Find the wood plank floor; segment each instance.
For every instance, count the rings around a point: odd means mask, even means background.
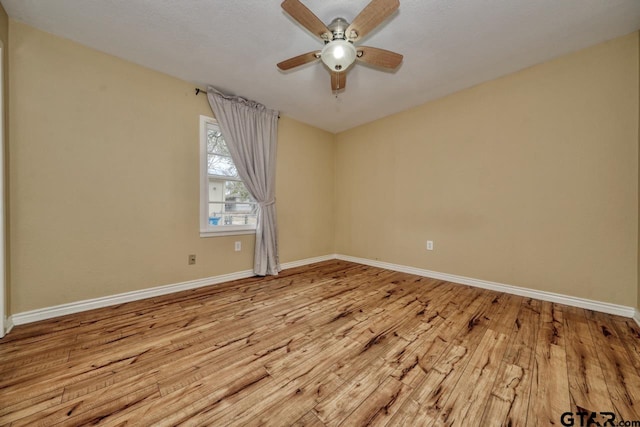
[[[373,425],[506,425],[515,426],[560,425],[563,412],[614,412],[618,420],[640,420],[640,328],[629,319],[341,261],[331,261],[285,271],[278,277],[246,279],[16,327],[0,344],[0,425],[22,426],[81,425],[294,425],[298,426]]]

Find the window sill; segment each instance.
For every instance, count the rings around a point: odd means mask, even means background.
[[[257,230],[253,229],[249,229],[247,230],[219,230],[221,231],[201,230],[200,233],[200,237],[202,238],[217,237],[237,235],[242,235],[255,234]]]

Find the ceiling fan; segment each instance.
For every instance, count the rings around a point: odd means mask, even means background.
[[[336,18],[326,25],[302,3],[298,0],[284,0],[281,5],[284,10],[301,25],[322,40],[325,44],[322,50],[313,51],[290,58],[277,64],[278,69],[285,71],[320,59],[327,66],[331,73],[331,87],[333,91],[344,89],[346,84],[346,72],[356,60],[362,61],[371,65],[388,69],[396,69],[404,59],[402,55],[394,52],[374,47],[358,46],[354,44],[379,25],[399,8],[399,0],[372,0],[356,17],[351,23],[340,17]]]

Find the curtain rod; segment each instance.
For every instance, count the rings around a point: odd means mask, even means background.
[[[195,88],[195,94],[196,96],[200,94],[207,94],[207,91],[199,88]],[[280,119],[280,115],[278,115],[278,119]]]

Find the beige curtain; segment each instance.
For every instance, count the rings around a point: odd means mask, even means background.
[[[253,197],[258,203],[258,211],[254,263],[254,273],[258,275],[277,275],[281,268],[279,263],[275,198],[275,182],[278,111],[267,109],[264,105],[239,97],[224,95],[212,87],[208,87],[207,93],[209,102],[216,118],[240,177]]]

